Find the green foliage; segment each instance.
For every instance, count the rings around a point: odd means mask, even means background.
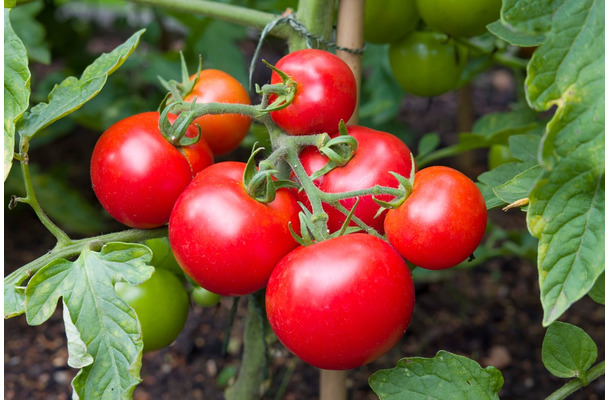
[[[134,311],[119,297],[114,288],[115,282],[126,281],[133,285],[143,282],[150,277],[155,269],[147,265],[152,257],[150,250],[141,244],[109,243],[98,252],[86,247],[74,263],[64,259],[57,259],[39,270],[31,279],[25,291],[25,311],[28,325],[40,325],[54,313],[59,297],[63,300],[69,355],[68,365],[81,369],[72,382],[75,393],[82,398],[90,399],[113,398],[130,398],[135,386],[140,381],[139,374],[142,346],[141,331]]]
[[[4,179],[6,180],[11,168],[15,143],[15,125],[27,109],[29,104],[30,88],[30,72],[28,68],[28,61],[26,49],[23,43],[13,30],[9,16],[10,10],[5,9],[4,14]]]
[[[108,76],[119,67],[138,45],[140,36],[145,32],[141,30],[132,35],[128,40],[110,53],[104,54],[97,59],[94,63],[87,67],[79,79],[72,77],[68,78],[54,88],[49,95],[49,103],[41,103],[32,108],[25,116],[18,128],[21,135],[25,137],[31,138],[39,131],[53,122],[69,114],[77,109],[100,92],[106,82]]]
[[[482,368],[474,361],[467,358],[444,351],[439,351],[434,358],[411,357],[400,360],[395,368],[382,370],[373,373],[369,379],[369,384],[381,400],[400,400],[437,399],[442,400],[475,399],[498,399],[498,393],[505,382],[499,370],[493,367]]]
[[[587,333],[579,327],[563,322],[555,321],[549,327],[544,337],[542,348],[542,360],[546,368],[554,375],[561,378],[573,378],[586,376],[586,372],[593,364],[596,360],[598,355],[598,350],[595,343]]]
[[[538,267],[544,316],[543,324],[548,325],[555,320],[576,301],[587,294],[604,270],[604,202],[605,198],[604,169],[604,31],[604,2],[594,0],[578,2],[560,1],[555,2],[511,0],[504,3],[502,20],[511,30],[538,39],[544,35],[544,40],[531,59],[526,80],[526,95],[529,103],[536,111],[544,111],[556,106],[555,114],[548,123],[538,146],[537,162],[539,166],[531,165],[526,173],[518,170],[519,175],[506,180],[508,186],[501,188],[494,187],[495,194],[502,200],[500,193],[511,199],[518,193],[528,198],[527,221],[531,233],[539,239]],[[505,39],[527,45],[533,43],[511,37]]]

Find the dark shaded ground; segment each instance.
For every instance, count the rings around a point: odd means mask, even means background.
[[[450,271],[442,281],[416,283],[416,309],[410,326],[400,345],[372,364],[350,371],[348,379],[349,398],[355,400],[376,399],[366,382],[370,374],[378,369],[393,367],[402,356],[432,356],[442,349],[473,358],[483,366],[493,365],[501,369],[505,382],[500,398],[505,399],[542,399],[565,382],[548,374],[541,361],[540,351],[545,329],[541,326],[542,312],[539,299],[538,278],[535,263],[515,258],[501,258],[491,260],[471,269]],[[246,303],[242,299],[237,319],[232,331],[228,355],[222,356],[220,351],[232,299],[225,299],[217,309],[193,306],[186,327],[175,343],[168,348],[143,356],[142,381],[135,392],[134,399],[222,399],[223,384],[231,380],[231,368],[239,368],[241,335]],[[57,313],[42,326],[29,327],[22,316],[4,321],[5,369],[5,399],[71,399],[70,382],[76,371],[67,366],[66,342],[61,314]],[[265,399],[317,399],[319,374],[316,370],[292,356],[276,341],[270,348],[272,373]],[[51,248],[54,242],[24,205],[17,210],[5,213],[5,275]],[[455,126],[456,94],[435,98],[430,105],[424,99],[408,98],[405,102],[404,118],[414,131],[422,133],[435,130],[444,134],[444,141],[451,143]],[[511,78],[502,70],[481,78],[475,86],[475,108],[483,113],[504,107],[510,99]],[[576,324],[589,333],[600,347],[600,360],[604,353],[604,308],[586,297],[573,306],[563,320]],[[44,158],[51,164],[67,154],[71,161],[87,163],[96,138],[91,135],[81,135],[79,140],[57,142],[43,154],[31,154],[32,159]],[[605,385],[602,378],[570,398],[575,399],[600,399],[604,397]],[[515,210],[505,214],[493,212],[490,216],[502,224],[513,227],[523,225],[524,214]],[[87,169],[72,171],[74,182],[90,191]],[[470,176],[476,177],[485,161],[484,154],[476,153]]]

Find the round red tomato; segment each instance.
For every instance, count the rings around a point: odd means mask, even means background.
[[[123,119],[113,125],[101,135],[93,151],[90,170],[93,189],[99,201],[108,213],[123,224],[135,228],[154,228],[167,223],[175,201],[196,174],[213,163],[213,154],[203,138],[193,145],[177,148],[168,142],[159,131],[159,112],[146,112]],[[193,137],[197,135],[196,127],[189,127],[186,136]],[[170,115],[170,121],[177,117]]]
[[[405,143],[392,134],[360,126],[348,126],[348,133],[358,141],[358,149],[348,164],[342,167],[338,167],[314,181],[315,185],[321,190],[328,193],[337,193],[370,188],[377,185],[397,188],[399,184],[396,178],[389,173],[391,171],[408,178],[411,174],[412,164],[412,155]],[[374,217],[380,207],[373,199],[371,195],[361,196],[354,215],[379,232],[384,233],[383,223],[387,210],[376,218]],[[312,146],[304,149],[300,155],[301,162],[309,176],[320,169],[328,162],[328,158],[320,153],[316,147]],[[328,226],[331,232],[339,230],[345,220],[345,214],[327,204],[323,204],[325,210],[329,217]],[[340,201],[343,206],[349,210],[355,205],[356,197]],[[309,201],[304,191],[300,191],[297,195],[299,201],[309,206]],[[388,195],[377,195],[378,200],[390,201],[393,197]],[[338,132],[330,136],[336,137]]]
[[[244,189],[242,180],[245,164],[240,162],[220,162],[199,173],[176,202],[169,223],[169,237],[172,250],[179,264],[188,275],[203,288],[223,296],[237,296],[252,293],[264,287],[272,270],[280,259],[297,245],[289,230],[289,223],[298,233],[299,229],[298,213],[300,209],[293,194],[287,189],[279,189],[273,202],[265,204],[252,199]]]
[[[355,78],[349,66],[336,55],[322,50],[314,49],[303,49],[289,54],[280,59],[275,66],[293,79],[297,85],[297,90],[292,103],[283,109],[271,112],[270,116],[277,125],[288,134],[297,135],[303,135],[337,131],[340,120],[348,121],[355,109],[357,92]],[[282,83],[281,77],[274,71],[271,77],[271,84]],[[272,102],[276,97],[270,96]]]
[[[450,268],[467,259],[474,251],[482,240],[487,225],[487,212],[484,198],[474,182],[457,170],[439,165],[423,169],[415,174],[413,193],[399,207],[388,212],[385,222],[385,230],[389,241],[406,260],[420,267],[435,270]]]
[[[235,114],[219,114],[217,115],[204,115],[195,119],[193,123],[200,125],[202,135],[211,148],[214,155],[223,155],[237,148],[247,134],[251,124],[251,118],[245,115]],[[251,101],[248,93],[238,80],[223,71],[212,69],[205,69],[200,72],[199,79],[189,95],[185,96],[184,100],[191,103],[196,96],[196,103],[233,103],[250,105]],[[191,76],[191,80],[195,80],[196,74]]]
[[[266,291],[266,307],[269,323],[280,341],[299,358],[316,367],[329,370],[351,369],[373,361],[396,345],[406,331],[412,315],[414,304],[414,289],[411,274],[404,260],[387,242],[368,234],[356,233],[331,239],[305,247],[299,247],[282,259],[271,275]]]

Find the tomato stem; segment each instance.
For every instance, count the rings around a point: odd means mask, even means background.
[[[44,211],[37,199],[31,178],[31,174],[29,166],[29,158],[28,154],[29,146],[29,137],[21,135],[20,154],[19,160],[26,192],[26,196],[22,198],[13,197],[12,205],[14,206],[16,202],[26,203],[30,205],[41,222],[56,239],[59,245],[65,245],[70,243],[71,241],[70,237],[52,221]]]

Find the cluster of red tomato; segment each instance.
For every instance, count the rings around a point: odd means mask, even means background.
[[[366,1],[364,34],[367,41],[374,43],[389,43],[389,59],[392,72],[400,86],[408,93],[424,97],[440,95],[451,90],[456,89],[467,60],[468,50],[451,38],[477,36],[486,32],[486,25],[500,18],[501,0],[390,0],[382,2]]]
[[[326,369],[349,369],[368,363],[392,348],[406,331],[414,308],[414,287],[407,261],[424,268],[441,269],[452,267],[468,258],[479,244],[486,227],[486,208],[482,195],[472,181],[458,171],[444,167],[431,167],[415,172],[412,154],[403,142],[391,134],[360,126],[347,126],[347,133],[358,141],[358,146],[351,161],[313,180],[316,189],[326,193],[341,193],[381,186],[399,188],[399,182],[390,172],[414,179],[412,192],[399,207],[378,213],[379,207],[372,194],[340,200],[339,204],[348,210],[354,208],[353,216],[377,231],[376,235],[360,232],[337,236],[306,246],[299,245],[290,231],[299,232],[301,205],[311,207],[308,191],[280,187],[272,201],[263,204],[249,196],[243,182],[245,163],[229,161],[213,164],[205,138],[194,145],[178,149],[162,138],[157,126],[158,114],[146,113],[118,123],[102,135],[93,154],[91,171],[94,188],[102,205],[118,220],[132,227],[149,228],[169,223],[169,239],[172,251],[184,272],[204,288],[220,295],[237,296],[253,293],[266,287],[266,310],[270,325],[281,342],[296,355],[312,365]],[[307,135],[328,132],[336,138],[340,120],[349,120],[356,106],[356,82],[350,69],[339,57],[321,50],[307,49],[288,54],[275,65],[296,83],[296,94],[288,107],[270,112],[271,119],[288,135]],[[313,146],[307,146],[298,154],[301,165],[309,177],[329,160]],[[340,230],[347,216],[325,203],[329,232]],[[279,83],[282,78],[274,71],[271,83]],[[390,201],[393,196],[379,195],[378,200]]]

